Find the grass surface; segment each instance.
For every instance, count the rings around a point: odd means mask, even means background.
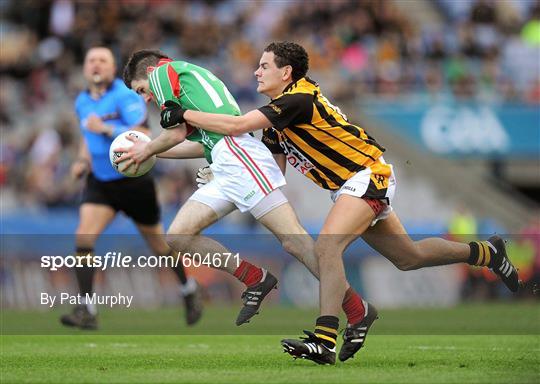
[[[381,319],[376,322],[364,348],[350,361],[332,366],[318,366],[309,361],[295,360],[282,353],[279,341],[282,337],[296,337],[303,328],[309,328],[316,315],[314,311],[269,306],[246,327],[228,326],[234,321],[237,308],[208,308],[202,323],[187,334],[187,327],[179,325],[179,312],[172,310],[116,312],[104,312],[101,317],[101,331],[87,332],[60,328],[57,317],[60,312],[22,312],[2,311],[2,322],[0,379],[2,383],[67,383],[76,382],[95,383],[184,382],[189,383],[433,383],[540,383],[540,313],[538,304],[500,305],[462,306],[451,309],[436,309],[380,311]],[[105,334],[120,329],[130,321],[130,330],[139,329],[140,335]],[[48,334],[21,334],[32,326],[35,331]],[[207,334],[230,330],[251,335],[239,335],[231,333]],[[156,333],[171,331],[169,335],[148,335],[153,328]],[[281,325],[290,322],[294,331],[287,327]]]

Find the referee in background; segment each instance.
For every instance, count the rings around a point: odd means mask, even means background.
[[[171,250],[163,237],[164,229],[160,221],[160,212],[153,179],[147,175],[136,178],[126,178],[116,171],[109,162],[109,147],[113,140],[120,134],[133,128],[149,134],[145,126],[147,117],[145,103],[136,93],[126,87],[123,82],[115,77],[116,68],[114,58],[110,49],[103,47],[93,47],[85,55],[83,74],[89,88],[79,94],[75,102],[75,108],[80,124],[82,134],[78,158],[71,168],[71,174],[75,180],[86,176],[86,184],[79,212],[79,222],[76,234],[76,254],[82,256],[93,254],[96,241],[98,237],[115,217],[118,211],[122,211],[131,218],[155,255],[171,255]],[[180,291],[184,299],[187,325],[195,324],[200,318],[202,313],[201,291],[197,282],[192,278],[187,278],[182,263],[173,269],[180,283]],[[75,307],[71,313],[61,317],[61,324],[86,329],[97,329],[97,308],[88,302]],[[81,268],[75,268],[80,293],[83,298],[93,293],[94,267],[85,266]]]

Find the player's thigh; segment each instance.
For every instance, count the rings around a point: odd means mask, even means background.
[[[258,221],[274,234],[281,243],[284,249],[288,252],[301,260],[313,253],[314,241],[312,237],[305,230],[300,223],[296,214],[291,205],[286,202],[270,210],[265,214],[257,219]]]
[[[378,221],[376,225],[368,229],[362,236],[363,240],[375,250],[384,256],[395,264],[402,258],[417,254],[417,249],[414,241],[410,238],[395,212],[392,212],[386,219]]]
[[[99,235],[115,217],[116,211],[110,206],[102,204],[89,203],[85,203],[80,206],[79,213],[79,224],[77,230],[77,234],[82,234]]]
[[[373,210],[362,198],[346,194],[342,194],[338,198],[329,213],[326,219],[317,241],[317,248],[319,249],[343,251],[353,241],[367,229],[375,217]]]
[[[116,211],[110,206],[102,204],[88,203],[84,203],[80,206],[79,213],[79,223],[76,231],[77,237],[77,246],[93,247],[97,237],[101,234],[114,218],[116,215]]]
[[[171,224],[167,232],[167,235],[194,235],[198,234],[203,230],[214,223],[219,219],[218,213],[213,208],[206,204],[195,200],[189,199],[181,208]]]
[[[290,204],[286,202],[269,211],[257,219],[260,223],[277,236],[284,235],[303,235],[307,233],[300,223],[296,214],[296,213]]]
[[[200,233],[204,229],[235,210],[236,206],[223,194],[221,186],[214,179],[194,192],[178,212],[173,222],[166,233],[171,234],[188,234],[192,235]]]
[[[161,255],[165,255],[170,252],[170,248],[166,241],[164,231],[163,225],[160,223],[152,225],[141,224],[137,223],[137,227],[139,231],[151,249],[157,254]]]

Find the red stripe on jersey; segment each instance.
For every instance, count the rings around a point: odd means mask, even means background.
[[[170,83],[173,94],[175,97],[179,97],[180,92],[180,88],[179,77],[177,73],[174,70],[171,65],[167,65],[167,72],[169,83]]]

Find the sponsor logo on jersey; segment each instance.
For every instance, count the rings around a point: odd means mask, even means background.
[[[294,147],[285,141],[280,141],[280,145],[283,149],[286,155],[287,162],[297,170],[303,174],[307,174],[311,169],[315,168],[313,164]]]
[[[281,108],[280,108],[277,106],[273,104],[269,104],[269,105],[277,114],[281,114],[282,112]]]

